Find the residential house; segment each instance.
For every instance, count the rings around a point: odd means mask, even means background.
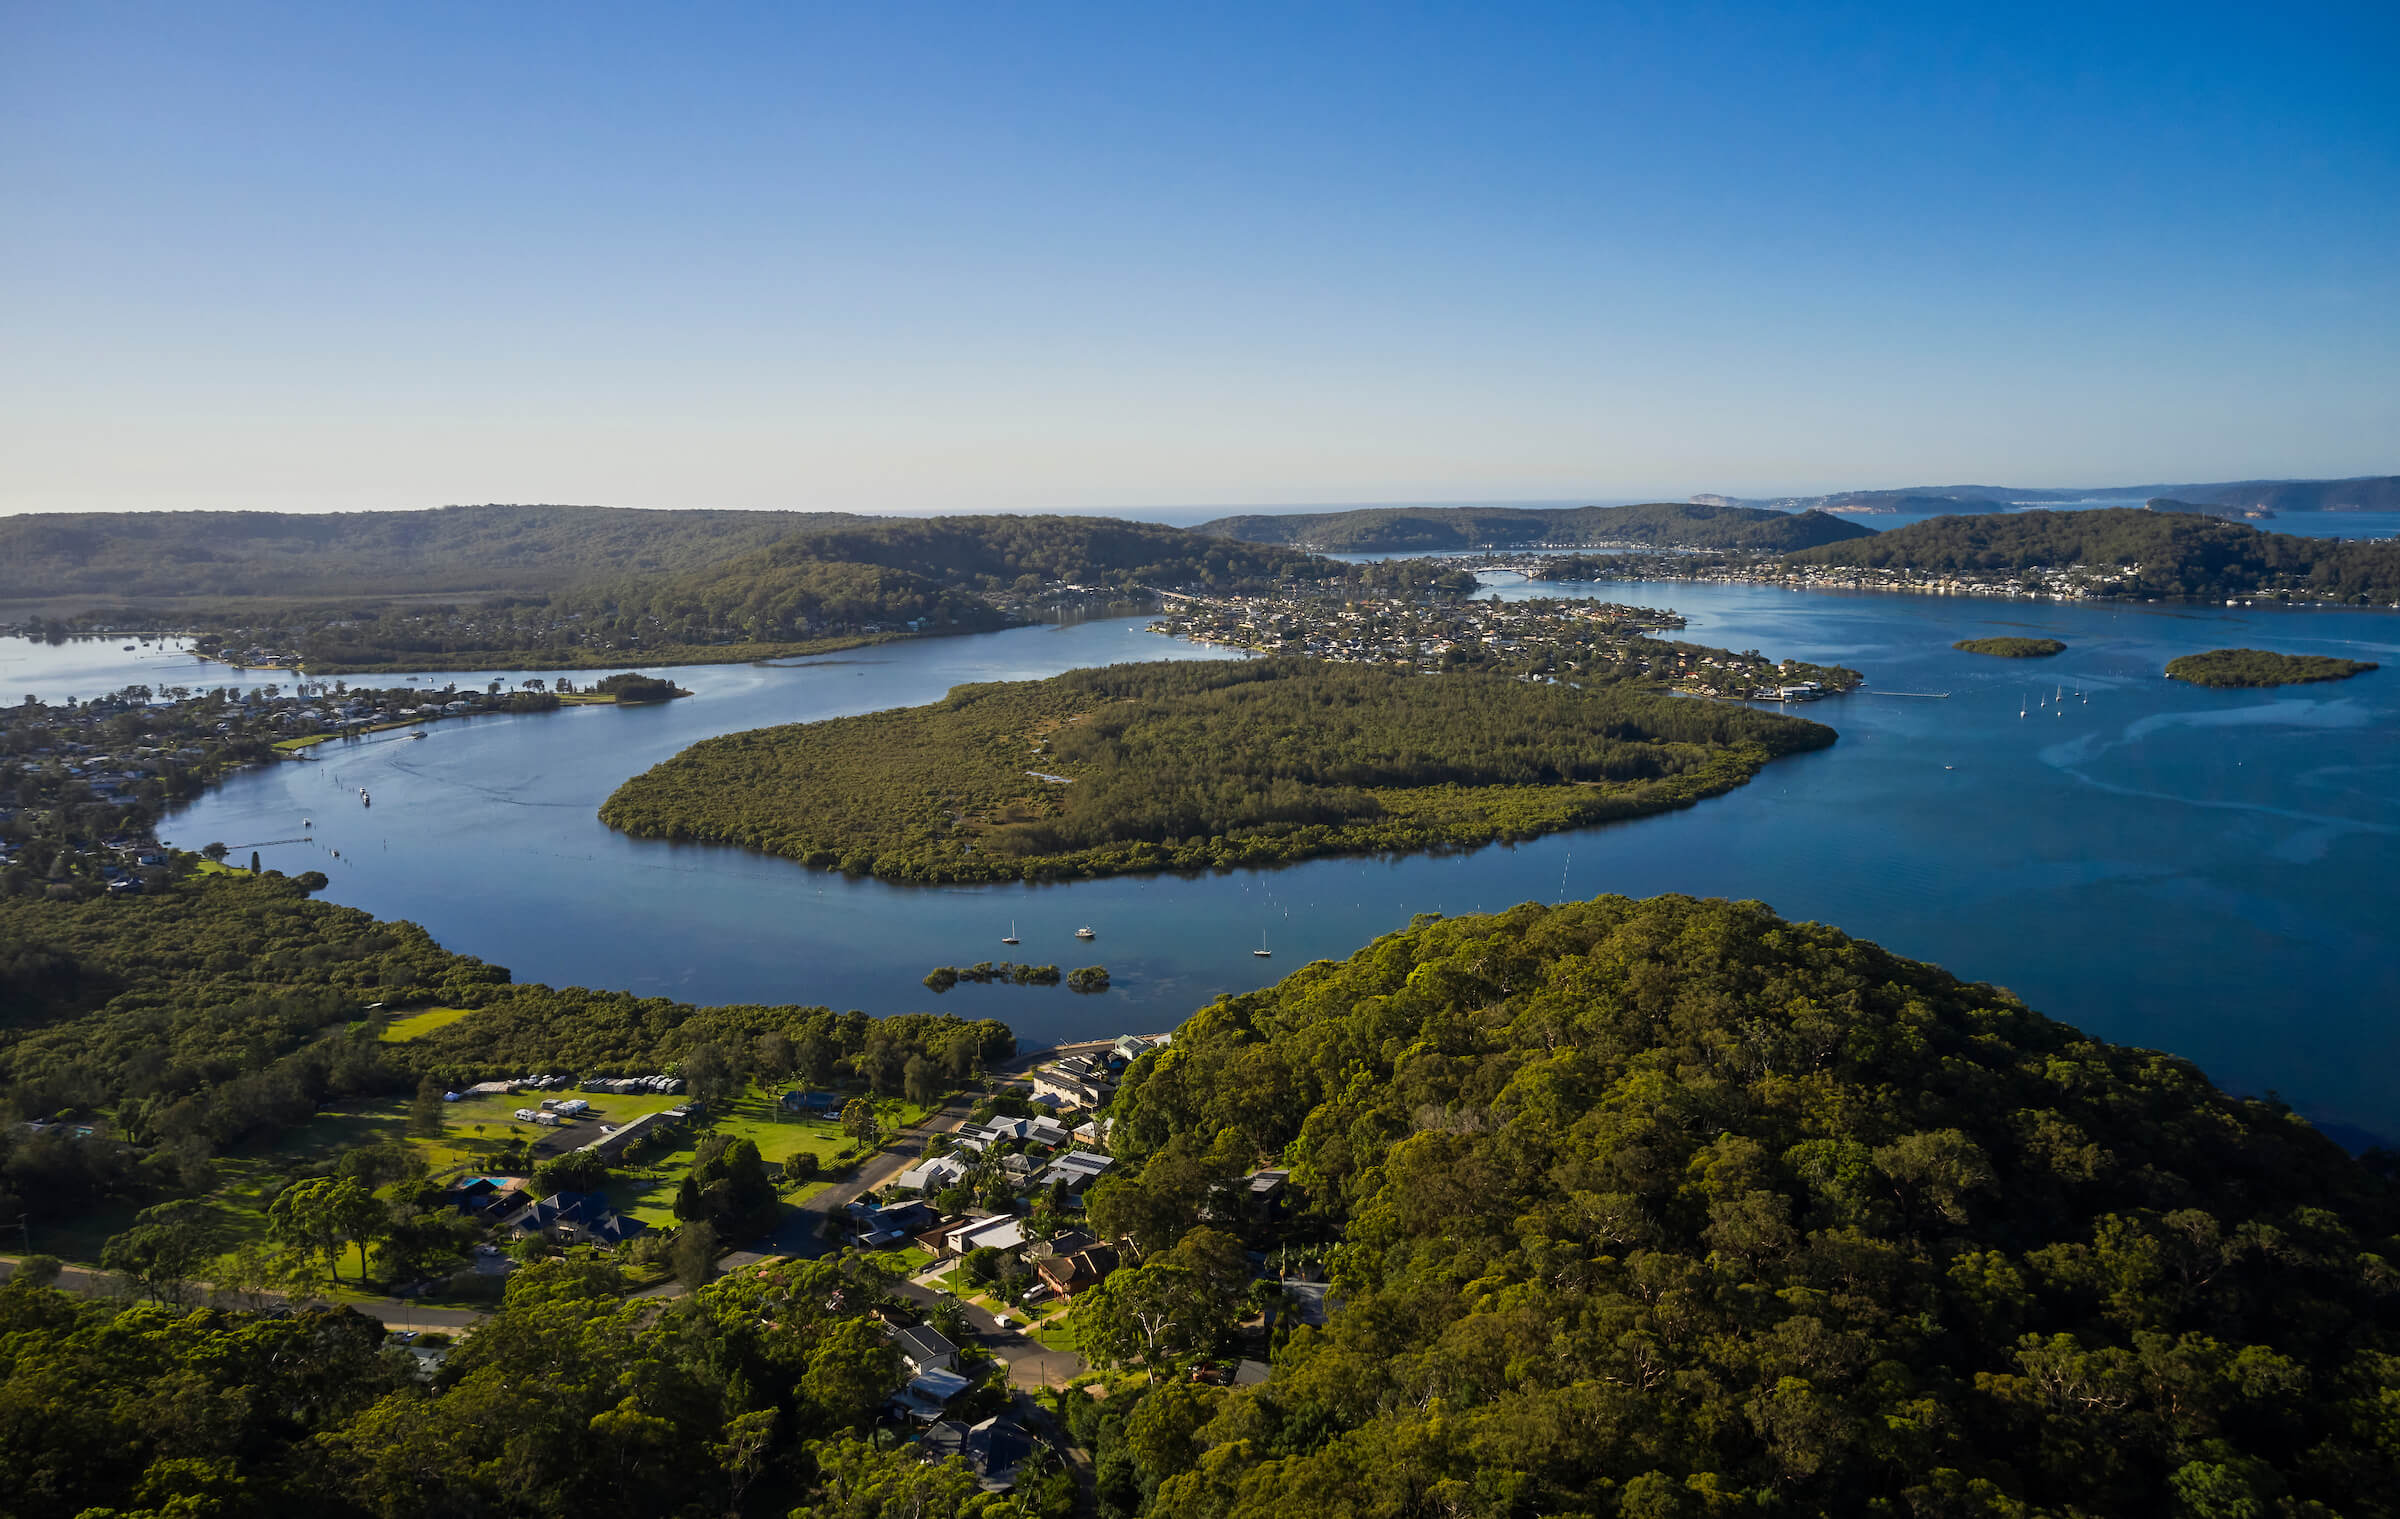
[[[556,1243],[612,1245],[647,1232],[647,1225],[641,1220],[617,1214],[604,1193],[560,1192],[549,1198],[536,1200],[508,1222],[518,1236],[541,1234]]]
[[[963,1256],[973,1249],[990,1248],[1006,1253],[1021,1250],[1027,1241],[1020,1220],[1010,1215],[987,1216],[967,1220],[945,1229],[941,1235],[944,1258]]]
[[[1058,1156],[1038,1177],[1038,1185],[1047,1187],[1064,1180],[1071,1192],[1079,1194],[1095,1179],[1113,1165],[1112,1157],[1074,1149]]]
[[[985,1492],[1000,1493],[1013,1489],[1019,1468],[1037,1452],[1034,1436],[1011,1420],[997,1415],[971,1426],[952,1420],[941,1420],[931,1425],[920,1439],[918,1448],[928,1463],[954,1459],[964,1462]]]
[[[900,1175],[895,1181],[898,1186],[930,1194],[944,1190],[962,1181],[967,1171],[967,1163],[957,1155],[944,1155],[926,1161]]]
[[[1032,1073],[1032,1087],[1036,1097],[1052,1097],[1067,1108],[1093,1109],[1105,1106],[1113,1096],[1113,1086],[1085,1075],[1045,1068]]]
[[[1059,1297],[1067,1298],[1097,1283],[1116,1269],[1119,1263],[1119,1253],[1115,1248],[1105,1245],[1091,1245],[1072,1253],[1048,1256],[1035,1262],[1035,1270],[1043,1285]]]
[[[939,1224],[938,1211],[922,1201],[910,1201],[875,1207],[852,1204],[849,1211],[861,1224],[853,1236],[853,1242],[864,1248],[898,1247],[912,1236]]]
[[[892,1339],[903,1360],[914,1376],[934,1371],[954,1371],[957,1364],[957,1347],[929,1326],[919,1325],[900,1329],[893,1333]]]
[[[924,1422],[939,1420],[950,1401],[973,1385],[968,1378],[954,1371],[936,1370],[912,1377],[893,1397],[891,1407],[895,1413]]]

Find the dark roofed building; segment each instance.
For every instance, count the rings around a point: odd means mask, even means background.
[[[913,1373],[921,1374],[937,1370],[945,1371],[955,1369],[956,1347],[943,1336],[929,1326],[919,1325],[896,1330],[891,1338]]]
[[[977,1478],[984,1492],[1008,1492],[1014,1485],[1019,1468],[1035,1453],[1036,1443],[1030,1433],[1008,1419],[996,1415],[972,1426],[953,1420],[941,1420],[930,1426],[920,1440],[918,1449],[928,1461],[960,1459]]]

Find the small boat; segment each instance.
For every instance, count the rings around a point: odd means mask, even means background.
[[[1001,941],[1005,945],[1016,945],[1020,943],[1012,920],[1010,931]]]
[[[1271,957],[1271,950],[1266,947],[1266,932],[1262,930],[1262,938],[1261,947],[1251,952],[1255,957],[1264,958]]]
[[[1080,940],[1091,940],[1096,938],[1096,933],[1090,926],[1084,926],[1075,931],[1074,937]]]
[[[131,644],[123,645],[123,651],[128,652],[134,651],[136,646]]]
[[[305,829],[313,829],[313,819],[304,818],[301,826]]]
[[[409,736],[413,740],[424,740],[428,735],[421,729],[414,732]]]

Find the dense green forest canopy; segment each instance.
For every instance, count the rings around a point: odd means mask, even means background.
[[[1463,507],[1367,508],[1337,512],[1230,516],[1202,524],[1197,531],[1258,543],[1301,545],[1320,552],[1426,551],[1504,548],[1531,544],[1639,544],[1781,552],[1870,535],[1873,530],[1820,513],[1794,514],[1757,508],[1686,503],[1659,503],[1629,506],[1552,509]]]
[[[2229,648],[2176,658],[2165,665],[2166,676],[2199,685],[2215,687],[2261,687],[2347,679],[2379,668],[2378,664],[2335,657],[2285,654],[2248,648]]]
[[[910,1307],[871,1264],[858,1260],[772,1263],[675,1300],[627,1300],[617,1266],[585,1254],[526,1267],[510,1280],[505,1303],[427,1377],[410,1351],[386,1344],[382,1325],[343,1308],[282,1317],[76,1300],[27,1280],[0,1286],[0,1505],[10,1519],[281,1519],[298,1513],[348,1519],[529,1515],[621,1519],[720,1519],[727,1515],[1064,1519],[1074,1511],[1074,1483],[1053,1457],[1031,1465],[1008,1498],[986,1497],[963,1465],[922,1466],[916,1453],[863,1439],[903,1372],[898,1351],[871,1312]]]
[[[878,1018],[797,1005],[701,1007],[621,992],[512,983],[506,970],[442,949],[420,927],[309,899],[300,884],[277,875],[198,875],[128,898],[0,897],[0,1217],[33,1210],[54,1221],[105,1199],[146,1198],[203,1186],[212,1156],[304,1121],[333,1096],[413,1091],[422,1075],[455,1082],[546,1072],[646,1074],[674,1068],[705,1045],[738,1068],[763,1036],[777,1035],[806,1079],[898,1094],[909,1059],[923,1055],[954,1075],[1011,1053],[1013,1038],[1003,1023],[920,1014]],[[470,1015],[407,1043],[379,1043],[368,1006],[379,1002],[387,1014],[419,1005],[472,1008]],[[26,1134],[12,1120],[61,1115],[102,1120],[98,1143]]]
[[[1865,538],[1810,549],[1792,556],[1792,563],[1901,569],[1953,574],[1989,574],[2075,566],[2118,567],[2131,571],[2127,587],[2136,594],[2168,597],[2215,596],[2282,590],[2360,601],[2400,601],[2400,542],[2343,542],[2263,532],[2245,525],[2204,517],[2127,508],[1942,516]]]
[[[1132,1070],[1116,1107],[1118,1172],[1090,1201],[1173,1280],[1225,1210],[1217,1190],[1260,1163],[1287,1164],[1307,1207],[1251,1245],[1329,1241],[1336,1312],[1327,1328],[1292,1333],[1262,1387],[1178,1392],[1125,1423],[1100,1457],[1105,1512],[1266,1519],[1304,1513],[1367,1515],[2374,1515],[2400,1508],[2400,1275],[2394,1186],[2274,1103],[2228,1098],[2185,1061],[2094,1040],[1984,986],[1750,902],[1612,899],[1444,921],[1426,917],[1354,954],[1202,1010]],[[1139,1272],[1109,1294],[1128,1301],[1158,1288]]]
[[[2064,651],[2067,645],[2056,639],[2017,636],[1998,636],[1960,640],[1951,647],[1962,651],[2001,658],[2033,658],[2053,656]]]
[[[1161,662],[1073,672],[1049,680],[964,686],[930,706],[770,728],[707,740],[623,784],[600,811],[604,822],[640,836],[738,843],[825,867],[913,882],[1027,879],[1275,862],[1327,853],[1465,847],[1652,812],[1731,788],[1774,756],[1832,743],[1831,729],[1739,706],[1684,700],[1628,683],[1587,689],[1463,673],[1432,677],[1299,658],[1219,663]]]

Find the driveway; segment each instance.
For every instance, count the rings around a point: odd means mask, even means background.
[[[1015,1328],[1002,1328],[991,1313],[976,1304],[959,1302],[975,1332],[977,1343],[994,1354],[1007,1367],[1010,1385],[1023,1389],[1060,1386],[1088,1369],[1086,1361],[1072,1352],[1050,1350]],[[930,1305],[948,1298],[948,1294],[915,1280],[896,1284],[897,1293],[922,1305]]]

